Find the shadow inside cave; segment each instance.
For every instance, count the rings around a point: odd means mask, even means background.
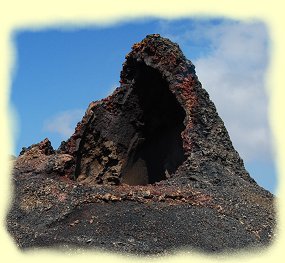
[[[185,159],[182,140],[181,133],[185,128],[183,122],[186,115],[185,112],[169,89],[168,83],[157,70],[142,63],[135,62],[133,66],[133,85],[132,94],[137,102],[141,113],[138,121],[140,124],[137,129],[136,135],[132,143],[132,148],[128,155],[128,159],[125,167],[122,173],[122,183],[133,185],[142,185],[151,184],[166,179],[170,176],[175,173],[176,169],[183,163]]]

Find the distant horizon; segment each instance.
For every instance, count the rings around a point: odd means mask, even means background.
[[[264,24],[257,22],[246,23],[234,20],[216,19],[181,19],[173,20],[143,19],[138,21],[122,23],[116,25],[69,29],[54,28],[34,31],[19,31],[15,33],[13,38],[17,55],[17,67],[11,89],[11,103],[12,111],[18,116],[14,125],[19,134],[14,134],[16,148],[12,154],[18,156],[22,148],[37,143],[48,137],[54,149],[58,148],[61,142],[69,138],[83,115],[90,102],[102,99],[113,92],[114,88],[119,87],[119,78],[122,65],[133,44],[141,41],[146,35],[157,33],[179,44],[185,56],[192,61],[196,68],[198,77],[203,87],[209,94],[217,109],[218,113],[224,122],[234,146],[244,161],[246,168],[258,184],[274,194],[277,186],[277,179],[271,143],[268,139],[271,135],[267,117],[268,98],[265,91],[264,76],[266,72],[269,58],[268,49],[269,42],[267,30]]]

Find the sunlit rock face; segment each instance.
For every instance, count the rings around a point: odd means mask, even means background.
[[[274,196],[256,184],[245,169],[241,158],[234,148],[226,129],[207,93],[196,76],[194,65],[184,56],[178,45],[156,34],[147,37],[133,46],[131,51],[127,56],[120,75],[120,86],[108,97],[100,101],[91,102],[82,119],[78,124],[72,136],[55,151],[48,139],[24,149],[14,163],[13,178],[15,190],[13,203],[7,218],[8,230],[21,248],[60,245],[69,246],[94,247],[108,250],[140,254],[153,254],[188,248],[211,252],[237,249],[268,245],[274,235],[275,217]]]

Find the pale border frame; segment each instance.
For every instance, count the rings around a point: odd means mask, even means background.
[[[62,0],[58,1],[48,0],[39,1],[31,0],[19,1],[11,0],[9,2],[0,4],[1,21],[0,26],[0,116],[1,123],[0,132],[1,149],[0,154],[0,166],[2,170],[0,178],[0,200],[1,226],[0,230],[1,250],[0,258],[13,262],[17,260],[32,262],[37,261],[76,261],[83,259],[92,260],[95,256],[97,260],[112,261],[140,261],[145,259],[96,252],[68,251],[43,250],[23,253],[18,250],[5,228],[5,220],[11,195],[11,188],[10,167],[7,154],[13,146],[13,142],[11,134],[11,120],[12,116],[9,103],[10,86],[16,63],[16,56],[11,37],[14,30],[23,28],[39,30],[51,26],[63,27],[67,28],[88,26],[96,23],[105,24],[126,20],[131,20],[142,17],[175,18],[182,17],[209,16],[214,17],[218,16],[246,20],[258,19],[263,21],[269,29],[271,42],[270,55],[271,60],[266,82],[266,86],[269,97],[269,110],[270,124],[274,137],[275,155],[278,177],[278,215],[279,221],[276,241],[273,246],[262,251],[231,255],[209,256],[192,253],[180,253],[173,256],[154,259],[158,261],[171,262],[176,261],[215,262],[222,260],[236,262],[242,260],[247,262],[278,261],[282,259],[282,249],[284,245],[284,198],[284,186],[282,178],[284,174],[284,149],[284,130],[285,123],[284,119],[285,105],[284,101],[285,76],[284,72],[285,68],[285,42],[283,36],[285,15],[281,12],[284,8],[281,0],[258,0],[241,0],[237,1],[231,0],[202,0],[198,1],[184,0],[171,1],[165,0],[150,1],[108,0],[103,1],[91,0]]]

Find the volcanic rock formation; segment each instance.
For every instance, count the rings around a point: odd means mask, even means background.
[[[132,47],[132,51],[127,55],[121,74],[120,85],[112,95],[100,101],[91,102],[82,120],[77,126],[73,135],[56,150],[53,149],[48,139],[22,150],[19,157],[14,161],[13,178],[15,187],[12,206],[7,217],[8,230],[20,248],[68,246],[93,247],[106,250],[142,254],[166,253],[177,249],[199,249],[203,251],[224,251],[268,245],[274,235],[275,218],[274,197],[271,193],[258,186],[245,169],[242,159],[234,148],[225,127],[207,93],[202,87],[196,75],[194,65],[184,57],[178,45],[156,34],[148,36]]]

